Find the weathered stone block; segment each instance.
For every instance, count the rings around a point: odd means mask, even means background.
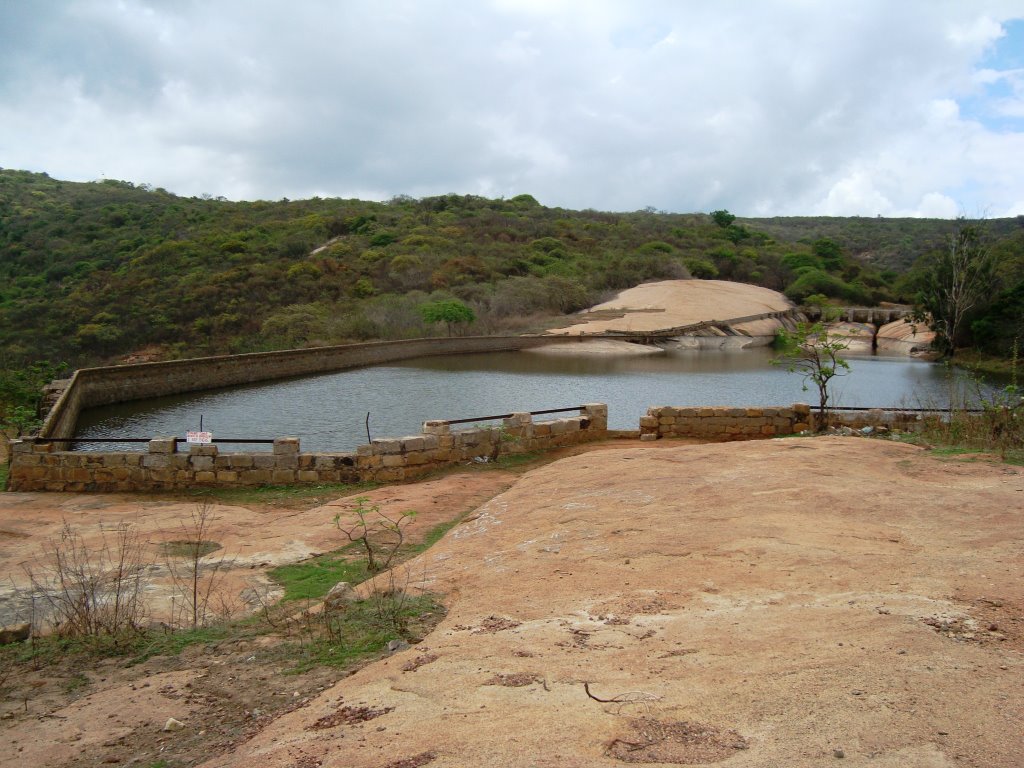
[[[373,451],[376,454],[396,454],[400,453],[402,449],[402,445],[400,440],[392,439],[376,439],[372,441]]]
[[[771,436],[776,434],[776,427],[772,425],[763,425],[760,429],[760,433],[766,436]]]
[[[300,453],[300,440],[296,437],[281,437],[274,440],[272,453],[275,455],[296,455]]]
[[[640,437],[641,441],[654,441],[659,439],[659,435],[651,433],[647,434],[642,434]]]
[[[208,471],[214,469],[214,457],[208,456],[193,456],[191,459],[192,468],[197,471]]]
[[[304,470],[299,470],[297,474],[297,480],[300,482],[318,482],[320,479],[318,471],[306,469]]]
[[[298,458],[298,468],[301,470],[310,470],[315,468],[316,464],[316,454],[300,454]]]
[[[212,471],[200,471],[195,473],[195,483],[213,483],[216,479],[216,474]]]
[[[219,449],[217,445],[211,444],[191,444],[189,447],[189,454],[193,456],[217,456],[219,453]]]
[[[423,435],[423,450],[432,450],[439,447],[440,441],[437,435]]]
[[[746,417],[763,417],[764,413],[763,409],[759,408],[747,408],[743,410]]]
[[[447,421],[439,420],[424,421],[422,429],[423,433],[433,435],[442,435],[450,433],[450,426]]]
[[[245,473],[246,480],[254,484],[266,484],[272,482],[272,471],[268,469],[253,469]]]
[[[425,449],[425,444],[423,436],[409,436],[401,439],[402,451],[404,452],[421,451]]]
[[[165,454],[151,454],[143,457],[143,466],[150,469],[166,469],[170,467],[170,457]]]
[[[792,411],[796,414],[800,416],[808,416],[811,410],[810,405],[802,403],[796,403],[792,405]],[[801,421],[807,421],[807,419],[801,419]]]
[[[173,437],[157,437],[148,441],[148,452],[151,454],[168,454],[176,452],[176,439]]]
[[[673,425],[677,422],[675,416],[661,416],[658,420],[658,424],[662,426],[668,426]]]
[[[229,456],[225,455],[223,456],[218,456],[214,457],[214,467],[218,469],[228,469],[230,466],[230,461]]]
[[[272,471],[272,482],[276,484],[285,484],[294,482],[296,477],[296,471],[291,469],[276,469]]]
[[[228,482],[230,483],[237,482],[239,478],[239,474],[237,471],[225,469],[216,470],[216,478],[218,482]]]
[[[371,444],[362,444],[357,446],[356,453],[357,457],[363,457],[373,455],[374,451],[374,446]]]
[[[275,456],[274,469],[296,471],[299,469],[298,454],[294,455],[279,455]]]
[[[228,456],[228,467],[235,469],[242,469],[254,467],[254,458],[252,455],[242,454],[232,454]]]
[[[405,465],[406,457],[400,454],[387,454],[382,457],[382,465],[387,468],[400,467]]]
[[[797,422],[792,425],[792,432],[797,433],[811,430],[811,425],[806,422]],[[784,432],[783,429],[785,428],[780,428],[780,434],[789,434],[789,432]]]
[[[275,466],[277,457],[270,454],[258,454],[253,456],[253,466],[258,469],[272,470]]]

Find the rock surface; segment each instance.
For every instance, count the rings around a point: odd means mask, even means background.
[[[247,743],[206,763],[207,767],[312,765],[360,768],[387,766],[613,766],[633,761],[811,768],[843,756],[851,764],[897,768],[1018,767],[1024,750],[1024,560],[1024,470],[992,462],[942,460],[912,446],[854,438],[791,439],[721,445],[671,443],[582,454],[536,470],[484,505],[410,566],[424,576],[422,586],[446,596],[449,615],[421,644],[367,667],[267,726]],[[377,713],[373,720],[319,728],[341,708]]]

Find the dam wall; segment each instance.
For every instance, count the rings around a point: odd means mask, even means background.
[[[280,485],[407,481],[448,466],[474,461],[487,462],[504,455],[544,451],[608,437],[606,404],[581,405],[578,415],[535,422],[530,413],[513,413],[503,418],[499,426],[473,426],[459,430],[447,421],[427,421],[420,435],[374,440],[351,453],[303,453],[298,437],[275,438],[272,452],[221,453],[215,444],[189,445],[187,451],[178,451],[179,440],[172,436],[150,439],[146,452],[80,452],[56,450],[56,444],[41,438],[13,441],[7,489],[14,491],[93,492],[169,491],[208,487],[226,488]]]
[[[379,342],[135,364],[80,369],[74,373],[64,391],[47,416],[39,434],[41,438],[72,438],[80,411],[96,406],[290,377],[322,373],[425,356],[520,350],[558,342],[557,338],[529,336],[473,337],[435,338],[387,342]]]

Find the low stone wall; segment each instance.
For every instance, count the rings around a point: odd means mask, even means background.
[[[84,452],[60,451],[43,439],[14,441],[7,488],[13,491],[152,491],[207,487],[239,487],[372,481],[389,482],[411,479],[443,467],[474,460],[492,459],[499,455],[541,451],[607,437],[607,406],[599,403],[583,406],[578,416],[535,422],[529,413],[515,413],[499,426],[455,429],[446,421],[427,421],[420,435],[391,439],[378,439],[352,453],[302,453],[298,438],[278,438],[271,453],[220,453],[217,445],[192,445],[187,452],[178,452],[175,438],[156,438],[149,442],[147,452]]]
[[[558,342],[558,338],[513,336],[509,337],[474,337],[434,338],[389,342],[375,342],[315,348],[80,369],[71,378],[65,390],[49,413],[40,432],[43,438],[72,438],[79,413],[86,408],[115,403],[296,376],[329,372],[424,356],[517,350]]]
[[[785,407],[680,407],[658,406],[649,408],[647,414],[640,419],[641,440],[654,440],[663,437],[691,437],[717,441],[748,440],[795,434],[815,429],[816,419],[810,405],[800,403]],[[871,431],[884,429],[890,431],[914,431],[921,425],[925,417],[918,413],[893,410],[868,409],[855,411],[833,411],[830,418],[831,426],[859,429],[871,427]],[[931,418],[941,418],[941,414],[931,414]]]
[[[804,404],[795,404],[788,407],[685,407],[655,406],[648,409],[647,414],[640,419],[641,440],[652,440],[664,437],[691,437],[720,441],[757,439],[797,433],[811,428],[810,406]]]

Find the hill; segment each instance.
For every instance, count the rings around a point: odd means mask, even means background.
[[[111,180],[89,183],[58,181],[43,174],[0,169],[0,369],[46,358],[76,365],[123,359],[170,358],[372,339],[405,338],[446,332],[442,324],[426,322],[418,309],[427,301],[456,298],[475,312],[474,333],[517,332],[550,327],[551,318],[597,304],[614,292],[650,280],[693,276],[745,282],[781,291],[797,302],[816,295],[844,303],[866,304],[913,297],[898,272],[872,243],[890,241],[885,220],[864,220],[840,226],[831,220],[738,220],[726,211],[704,214],[574,211],[543,206],[528,194],[499,200],[455,194],[419,199],[397,197],[385,203],[340,199],[233,202],[221,199],[179,197],[159,188]],[[914,242],[939,243],[950,222],[923,222]],[[1020,228],[1002,240],[1019,244]],[[1000,232],[1010,232],[1011,224],[1000,222]]]

